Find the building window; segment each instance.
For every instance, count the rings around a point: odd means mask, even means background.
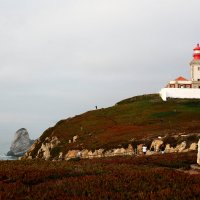
[[[197,81],[200,81],[200,79],[197,79]]]
[[[200,67],[198,67],[198,71],[200,71]]]

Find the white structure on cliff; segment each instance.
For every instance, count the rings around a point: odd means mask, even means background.
[[[165,88],[161,89],[160,94],[161,98],[165,101],[166,101],[168,97],[171,98],[182,98],[191,99],[195,98],[196,99],[200,99],[200,47],[198,43],[197,46],[192,50],[194,51],[193,55],[193,59],[190,63],[191,69],[191,80],[187,80],[186,78],[182,77],[181,76],[172,81],[169,82]]]
[[[197,46],[194,50],[194,54],[193,55],[194,59],[192,60],[190,64],[191,68],[191,74],[192,84],[192,88],[200,88],[200,47],[198,43]]]

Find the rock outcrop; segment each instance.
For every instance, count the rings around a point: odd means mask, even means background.
[[[183,142],[177,145],[175,149],[175,152],[181,152],[188,151],[188,149],[186,149],[186,143],[184,140]]]
[[[196,150],[197,148],[197,143],[192,143],[189,148],[189,150]]]
[[[197,143],[199,134],[182,136],[177,135],[169,137],[159,137],[155,139],[143,141],[129,141],[129,143],[125,145],[119,144],[110,148],[104,148],[103,146],[96,149],[92,148],[87,148],[82,142],[83,138],[81,138],[78,134],[74,134],[69,137],[65,140],[56,136],[54,131],[51,130],[54,128],[49,128],[39,139],[35,141],[35,142],[22,158],[23,159],[33,159],[56,160],[69,160],[75,158],[95,158],[116,156],[133,155],[143,155],[142,148],[145,143],[148,149],[147,150],[146,155],[158,154],[164,151],[166,153],[185,152],[195,150],[197,149]],[[88,136],[86,137],[91,137],[91,132]]]
[[[139,144],[138,146],[137,144],[137,153],[138,155],[142,155],[143,154],[142,149],[143,144]]]
[[[160,147],[163,143],[164,142],[160,139],[157,139],[153,140],[153,141],[150,148],[151,150],[153,148],[155,152],[158,152],[160,149]]]
[[[200,165],[200,140],[199,138],[198,145],[198,149],[197,160],[197,164]]]
[[[28,132],[25,128],[22,128],[18,130],[15,134],[13,142],[11,144],[10,151],[6,154],[9,156],[15,156],[19,157],[24,155],[28,150],[34,142],[34,140],[30,140]]]
[[[42,143],[41,147],[38,151],[38,155],[43,154],[43,157],[42,158],[46,160],[48,160],[49,159],[51,155],[50,151],[60,143],[60,142],[57,137],[52,137],[51,139],[47,137],[45,141],[47,142],[43,143]]]
[[[46,137],[43,143],[39,140],[41,139],[36,140],[34,144],[32,146],[29,151],[28,150],[22,159],[33,159],[32,152],[35,151],[36,151],[36,156],[33,158],[40,158],[45,160],[49,160],[52,155],[52,153],[53,149],[57,147],[57,146],[60,142],[57,137],[53,136],[54,137]],[[62,158],[62,155],[60,151],[59,153],[59,157]]]
[[[79,135],[74,135],[76,136],[72,136],[74,137],[68,141],[70,142],[67,143],[71,144],[69,143],[73,143],[77,142],[78,136]]]
[[[129,143],[128,148],[118,148],[105,151],[104,149],[98,149],[94,151],[88,150],[87,149],[81,150],[69,150],[65,156],[64,159],[67,160],[71,160],[69,159],[79,157],[84,159],[85,158],[93,158],[108,157],[117,156],[130,155],[134,155],[134,151],[132,145],[130,144]]]
[[[59,159],[69,160],[73,158],[77,158],[78,157],[83,159],[87,158],[91,158],[109,157],[116,156],[133,155],[137,154],[138,155],[142,155],[142,145],[144,144],[139,144],[137,147],[137,152],[134,152],[134,150],[131,144],[130,145],[129,143],[128,148],[118,148],[107,150],[102,149],[98,149],[93,151],[87,149],[79,150],[69,150],[63,158],[63,153],[61,152],[59,156]],[[196,150],[197,144],[198,143],[192,143],[189,148],[186,148],[186,143],[184,140],[183,142],[179,144],[175,147],[170,147],[170,144],[167,144],[165,148],[165,153],[184,152],[190,151],[192,150]],[[152,155],[160,152],[159,148],[163,143],[159,141],[154,142],[156,141],[155,140],[151,143],[156,146],[154,146],[156,150],[154,151],[148,150],[146,154],[147,155]],[[199,150],[199,165],[200,163],[200,148]]]
[[[165,151],[165,153],[171,153],[175,152],[175,149],[173,147],[172,148],[170,144],[166,144]]]
[[[74,144],[78,138],[78,135],[77,135],[75,136],[74,136],[72,141],[73,141]]]
[[[35,150],[39,144],[41,142],[39,141],[41,140],[37,139],[30,148],[25,154],[22,158],[22,159],[26,158],[24,159],[33,159],[33,156],[31,154],[34,150],[35,152]]]
[[[78,157],[79,150],[69,150],[65,157],[65,160],[69,160],[69,159]]]

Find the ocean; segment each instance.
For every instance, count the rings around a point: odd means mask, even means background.
[[[10,146],[10,144],[5,142],[4,143],[0,143],[0,160],[17,160],[18,158],[17,157],[9,156],[6,155],[9,150]]]

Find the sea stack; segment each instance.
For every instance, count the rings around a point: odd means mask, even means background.
[[[30,140],[28,132],[25,128],[22,128],[18,130],[15,134],[13,142],[11,144],[10,151],[6,154],[9,156],[15,156],[19,157],[24,155],[26,152],[31,146],[34,142],[34,140]]]

